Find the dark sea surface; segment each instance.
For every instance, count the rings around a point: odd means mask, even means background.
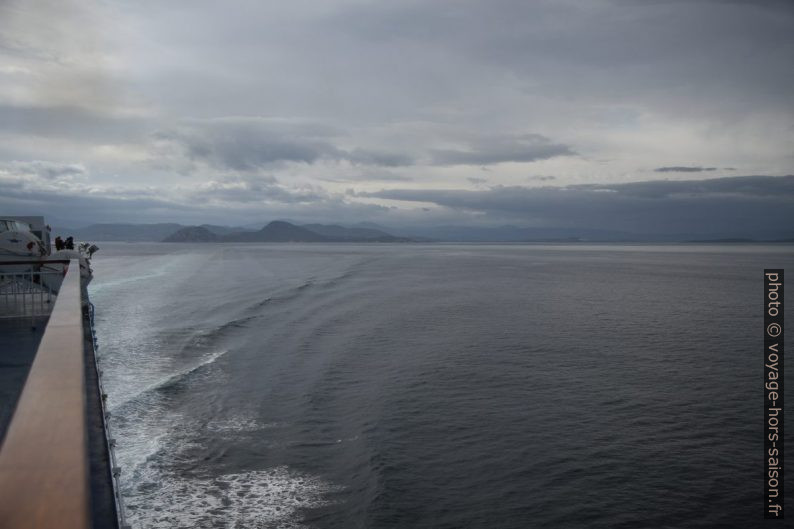
[[[779,245],[356,245],[332,244],[182,245],[105,243],[94,259],[95,278],[89,290],[96,308],[99,349],[123,473],[124,494],[133,528],[397,528],[762,527],[763,521],[762,269],[788,268],[794,280],[794,247]],[[794,466],[789,465],[786,487],[793,492]]]

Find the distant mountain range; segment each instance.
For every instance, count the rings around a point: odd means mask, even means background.
[[[330,225],[312,224],[301,226],[282,221],[274,221],[257,231],[242,231],[220,234],[206,226],[193,226],[181,228],[162,240],[164,242],[412,242],[410,238],[398,237],[379,230],[359,228],[347,228],[336,225]]]
[[[279,220],[270,223],[260,229],[249,227],[233,227],[205,224],[198,226],[189,226],[173,223],[149,224],[96,224],[77,229],[55,228],[52,235],[73,236],[78,240],[88,241],[167,242],[392,242],[547,242],[682,242],[712,243],[791,242],[791,237],[770,241],[719,233],[711,234],[640,234],[628,232],[582,228],[532,228],[507,225],[490,227],[472,226],[412,226],[388,228],[372,223],[361,223],[349,226],[316,224],[300,224]]]
[[[162,242],[217,242],[223,236],[213,232],[203,226],[190,226],[179,229],[163,239]]]

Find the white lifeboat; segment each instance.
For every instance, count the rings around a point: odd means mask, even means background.
[[[0,261],[31,260],[40,259],[48,254],[48,250],[42,241],[37,236],[33,234],[28,224],[13,219],[5,218],[0,218]]]
[[[83,289],[92,280],[92,270],[90,264],[91,256],[98,250],[97,246],[86,243],[79,244],[77,248],[61,249],[51,253],[49,245],[49,226],[44,226],[42,217],[26,217],[22,218],[0,217],[0,275],[14,275],[18,278],[29,272],[33,282],[57,294],[64,274],[65,264],[59,261],[76,259],[79,263]],[[41,225],[38,232],[34,232],[32,225],[25,221],[29,219],[37,219],[37,223]],[[36,233],[42,233],[42,238],[38,237]]]

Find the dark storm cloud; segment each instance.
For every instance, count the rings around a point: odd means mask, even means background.
[[[217,168],[239,171],[255,170],[276,162],[294,162],[313,163],[321,158],[337,158],[340,151],[324,138],[324,134],[313,134],[304,127],[287,124],[281,126],[277,123],[253,119],[223,119],[185,126],[175,131],[157,133],[157,139],[171,141],[183,147],[186,155],[191,159],[203,161]]]
[[[466,150],[431,150],[432,162],[437,165],[488,165],[506,162],[530,162],[547,159],[558,156],[570,156],[576,154],[569,146],[553,142],[544,136],[537,134],[528,134],[515,137],[485,137],[476,142],[472,142]]]
[[[773,237],[792,235],[794,223],[794,176],[776,177],[750,176],[699,181],[670,182],[666,181],[639,182],[626,184],[531,188],[516,186],[498,186],[485,190],[444,190],[396,189],[362,194],[366,196],[392,200],[431,203],[456,210],[482,213],[493,221],[512,221],[544,226],[581,227],[621,230],[629,229],[641,233],[665,233],[718,234],[734,236],[751,234],[756,237],[765,230]]]
[[[223,202],[233,204],[274,203],[287,204],[310,203],[317,203],[329,199],[328,193],[316,186],[300,188],[289,188],[280,184],[277,179],[271,176],[249,176],[243,177],[227,178],[223,180],[207,182],[185,193],[198,203]]]
[[[385,152],[381,151],[374,151],[363,149],[355,149],[350,152],[344,154],[344,157],[353,163],[357,164],[383,166],[384,167],[397,167],[414,165],[415,161],[412,157],[406,154]]]
[[[373,218],[388,212],[389,208],[380,205],[349,202],[342,195],[333,195],[318,187],[299,189],[287,187],[270,177],[229,179],[217,182],[212,182],[165,196],[156,189],[109,189],[99,192],[77,186],[73,187],[61,186],[49,189],[42,189],[23,179],[4,179],[0,172],[0,210],[7,214],[16,215],[44,214],[50,222],[73,227],[100,222],[129,222],[133,223],[176,222],[187,224],[199,224],[210,222],[221,224],[243,224],[255,219],[264,223],[277,218],[291,218],[307,222],[322,222],[332,218],[340,222],[356,222],[363,218]]]
[[[253,171],[282,162],[313,164],[319,161],[347,161],[353,164],[393,167],[413,164],[413,160],[405,154],[357,149],[349,151],[335,145],[339,137],[344,137],[343,132],[320,124],[301,122],[252,118],[226,118],[217,120],[197,121],[174,130],[156,133],[156,139],[163,141],[169,141],[182,146],[187,157],[195,161],[203,161],[218,169],[237,171]]]
[[[557,197],[561,200],[574,197],[591,199],[600,202],[618,201],[637,198],[654,200],[664,205],[665,199],[682,198],[693,198],[726,199],[733,197],[750,200],[773,198],[794,202],[794,175],[780,177],[754,176],[722,178],[706,180],[672,181],[651,181],[616,184],[600,184],[534,188],[517,186],[496,186],[484,191],[450,190],[393,189],[360,194],[364,196],[396,200],[430,202],[449,207],[480,210],[529,211],[528,205],[536,205],[536,200]]]
[[[218,209],[206,208],[202,214],[198,214],[196,207],[154,197],[124,198],[122,193],[112,196],[76,195],[65,195],[59,192],[26,192],[26,193],[0,197],[0,208],[12,215],[44,215],[49,224],[63,228],[73,228],[98,223],[123,223],[144,224],[162,222],[177,222],[185,224],[200,224],[206,222],[218,223],[231,217],[219,213]]]
[[[182,217],[196,209],[192,206],[173,202],[142,191],[128,192],[119,190],[105,195],[100,194],[63,192],[63,190],[40,190],[30,189],[19,182],[0,182],[0,208],[12,215],[40,214],[45,215],[49,222],[64,221],[81,223],[122,221],[141,223],[167,219]]]
[[[254,171],[281,162],[291,162],[313,164],[322,161],[345,161],[352,164],[386,167],[407,167],[417,164],[415,157],[403,152],[360,148],[346,149],[338,145],[347,139],[344,131],[312,123],[246,118],[226,118],[215,120],[193,122],[175,130],[161,132],[156,135],[157,140],[170,141],[182,146],[187,157],[195,161],[203,161],[217,168],[235,171]],[[470,138],[462,141],[463,149],[430,149],[428,155],[432,165],[488,165],[506,162],[531,162],[559,156],[571,156],[576,154],[569,146],[554,142],[541,134],[501,135],[475,135],[469,134]]]
[[[687,166],[667,166],[665,167],[660,167],[653,170],[656,172],[664,173],[669,172],[706,172],[715,171],[718,169],[715,167]]]
[[[597,192],[612,192],[627,196],[632,196],[659,199],[675,197],[734,196],[749,198],[768,198],[775,197],[790,200],[794,199],[794,176],[789,175],[784,177],[756,176],[731,177],[702,180],[670,181],[654,181],[634,182],[612,185],[600,184],[571,186],[567,189],[576,189]]]

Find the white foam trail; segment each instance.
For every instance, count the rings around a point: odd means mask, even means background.
[[[304,527],[301,520],[303,510],[328,505],[327,493],[341,489],[317,477],[298,472],[283,466],[266,469],[223,474],[211,477],[204,474],[180,473],[170,467],[170,463],[183,453],[202,444],[194,435],[204,430],[201,425],[178,414],[169,413],[152,421],[144,420],[135,426],[127,425],[129,437],[119,444],[122,473],[123,494],[129,521],[137,529],[222,528],[235,529],[274,528],[295,529]],[[275,423],[260,423],[249,416],[243,415],[226,419],[212,421],[206,425],[222,432],[259,430],[279,426]]]
[[[232,433],[251,432],[278,427],[279,423],[272,423],[260,424],[255,418],[249,417],[241,417],[232,417],[221,419],[217,419],[207,422],[206,429],[210,431],[222,433]]]
[[[227,348],[205,356],[198,362],[187,366],[177,371],[160,378],[138,389],[125,392],[118,389],[110,400],[110,407],[111,411],[115,410],[124,405],[155,389],[166,386],[179,380],[183,377],[201,368],[214,362],[229,352]]]
[[[150,529],[207,528],[222,527],[230,529],[272,528],[301,528],[300,510],[326,505],[325,494],[335,488],[318,478],[298,473],[283,466],[264,470],[222,475],[212,478],[194,478],[154,473],[149,481],[139,483],[126,499],[129,519],[133,527]]]
[[[126,277],[121,279],[110,281],[98,282],[89,286],[89,291],[90,295],[94,295],[106,289],[140,281],[156,279],[165,275],[167,270],[163,270],[159,272],[130,277]]]

